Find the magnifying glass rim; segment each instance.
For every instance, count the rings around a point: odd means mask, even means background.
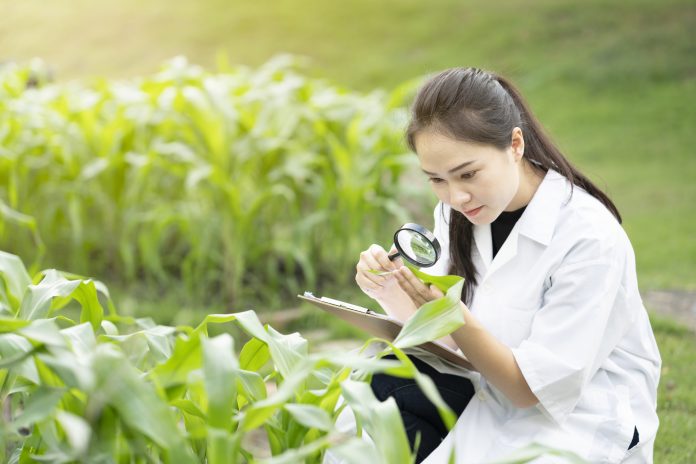
[[[403,258],[416,265],[425,268],[433,266],[438,260],[440,256],[441,250],[439,242],[430,230],[418,224],[412,223],[404,223],[394,234],[394,243],[397,249]],[[398,241],[397,237],[400,232],[405,230],[418,233],[432,243],[435,251],[435,258],[433,262],[429,264],[424,264],[414,260],[404,254]]]

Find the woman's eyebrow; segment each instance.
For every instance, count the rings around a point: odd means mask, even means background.
[[[476,162],[476,160],[472,160],[463,163],[449,170],[448,173],[452,173],[475,162]],[[432,173],[428,171],[424,170],[422,170],[424,173],[432,176],[437,175],[436,173]]]

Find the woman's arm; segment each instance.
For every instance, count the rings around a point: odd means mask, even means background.
[[[511,349],[497,340],[490,332],[485,329],[471,313],[464,303],[460,303],[464,318],[465,324],[450,335],[451,339],[467,358],[475,368],[479,372],[494,386],[504,394],[517,408],[527,408],[537,404],[538,400],[530,388],[517,363]],[[444,296],[435,286],[427,286],[409,270],[404,267],[394,273],[404,293],[412,300],[414,306]]]
[[[504,394],[517,408],[525,408],[535,406],[539,401],[530,388],[517,363],[511,349],[500,342],[478,322],[465,305],[461,303],[465,324],[450,335],[452,339],[475,368],[494,386]]]

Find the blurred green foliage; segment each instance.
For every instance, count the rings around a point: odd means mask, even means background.
[[[0,70],[0,233],[0,248],[84,274],[120,278],[124,285],[147,285],[157,288],[180,288],[200,303],[223,301],[230,306],[250,301],[276,304],[310,286],[346,280],[345,270],[363,248],[366,237],[379,237],[406,218],[399,178],[416,159],[404,150],[401,136],[405,117],[401,104],[409,86],[387,93],[357,94],[302,75],[293,68],[293,59],[282,55],[256,70],[238,68],[211,74],[178,58],[153,77],[125,82],[100,81],[91,86],[44,84],[42,67],[8,65]]]
[[[42,56],[52,67],[57,78],[148,75],[164,60],[179,53],[212,70],[221,60],[219,51],[226,51],[228,61],[257,67],[281,51],[308,57],[308,75],[324,77],[356,89],[394,88],[403,82],[451,66],[478,66],[511,76],[528,98],[532,107],[568,156],[612,196],[625,218],[624,224],[635,247],[641,288],[696,288],[696,242],[690,239],[696,226],[693,204],[696,194],[696,161],[689,138],[696,123],[696,112],[689,96],[696,94],[696,52],[693,31],[696,27],[696,6],[691,0],[557,1],[409,0],[353,0],[336,4],[317,0],[241,0],[233,2],[218,0],[152,0],[144,3],[133,0],[74,0],[57,2],[0,0],[4,19],[0,24],[0,40],[5,60]],[[363,235],[363,244],[387,241],[387,237]],[[428,218],[428,207],[418,206],[417,219]]]

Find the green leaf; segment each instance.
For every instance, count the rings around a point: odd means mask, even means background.
[[[281,334],[271,327],[269,327],[267,341],[272,359],[277,370],[285,377],[289,376],[298,364],[302,363],[308,354],[308,344],[306,339],[302,338],[299,333],[295,333],[287,335]]]
[[[267,344],[257,338],[252,338],[244,345],[240,353],[239,358],[240,368],[250,371],[257,371],[267,363],[270,358],[270,352]]]
[[[33,341],[47,345],[52,345],[60,347],[66,347],[67,343],[59,328],[53,319],[41,319],[33,321],[28,325],[18,330],[17,333]]]
[[[81,417],[63,410],[59,410],[56,414],[56,419],[65,433],[68,441],[72,449],[72,456],[77,457],[84,455],[89,444],[92,430],[88,422]]]
[[[424,272],[409,263],[405,263],[405,266],[409,268],[414,274],[417,277],[426,284],[432,284],[444,293],[447,293],[451,287],[463,281],[462,277],[454,275],[436,276],[431,275]],[[460,290],[460,294],[458,298],[461,298],[461,288]]]
[[[236,378],[236,370],[238,366],[238,360],[234,357],[233,340],[229,334],[223,334],[211,339],[202,339],[203,357],[203,368],[206,390],[208,398],[208,420],[211,427],[223,429],[227,429],[230,425],[233,412],[237,403]]]
[[[393,398],[389,398],[383,402],[377,401],[369,385],[365,383],[346,380],[341,386],[344,397],[358,420],[362,423],[372,439],[379,453],[380,458],[379,462],[390,463],[410,463],[415,460],[411,453],[408,438],[404,429],[399,410]]]
[[[406,323],[394,341],[394,345],[400,348],[405,348],[415,346],[438,339],[449,334],[464,324],[464,320],[461,308],[461,292],[464,281],[460,277],[458,282],[447,289],[445,296],[427,303],[420,307],[417,311]]]
[[[299,423],[308,428],[315,428],[319,430],[329,432],[333,427],[333,423],[331,418],[327,412],[321,408],[316,406],[306,404],[288,403],[284,407],[292,416]]]
[[[37,285],[30,285],[28,292],[23,300],[19,312],[19,317],[28,320],[32,320],[46,317],[50,309],[51,300],[56,297],[64,297],[68,296],[80,285],[81,281],[69,281],[63,277],[55,270],[50,270],[45,273],[43,280]]]
[[[0,333],[14,332],[21,328],[26,326],[30,324],[30,321],[23,320],[19,319],[9,318],[0,317]]]
[[[266,386],[264,381],[260,374],[256,372],[239,369],[235,372],[237,380],[237,387],[240,395],[244,396],[245,400],[238,396],[238,408],[241,409],[246,402],[256,402],[264,399],[267,397]]]
[[[200,336],[194,331],[189,337],[177,336],[172,355],[166,362],[158,365],[150,371],[149,375],[155,379],[159,386],[166,388],[178,385],[185,384],[190,373],[195,370],[201,368],[202,362]]]
[[[3,280],[7,289],[8,302],[11,308],[16,312],[19,307],[24,294],[31,283],[31,279],[25,268],[23,263],[19,257],[0,250],[0,276]]]
[[[205,414],[193,401],[186,399],[177,399],[170,402],[171,405],[176,407],[182,411],[186,413],[200,418],[205,420],[206,416]]]
[[[82,305],[81,322],[90,322],[96,332],[99,328],[103,315],[103,309],[98,300],[95,284],[90,280],[69,280],[62,276],[56,270],[49,270],[42,281],[37,285],[30,285],[28,293],[23,300],[19,312],[19,318],[31,320],[47,317],[51,307],[51,301],[55,298],[74,298]]]
[[[32,350],[25,352],[20,352],[13,354],[9,356],[3,356],[0,360],[0,369],[6,369],[14,367],[16,365],[22,363],[26,359],[32,355],[34,351]]]
[[[282,408],[284,404],[297,395],[301,387],[312,373],[315,364],[306,360],[296,366],[288,376],[284,378],[283,382],[275,393],[263,400],[250,404],[246,410],[241,414],[240,425],[243,431],[248,431],[260,426],[278,410]]]
[[[79,358],[74,352],[64,348],[55,347],[51,347],[49,352],[37,354],[37,358],[51,369],[51,374],[57,376],[66,386],[79,389],[83,391],[90,391],[95,386],[95,376],[93,371],[90,367],[88,360]]]
[[[331,453],[347,464],[363,464],[375,462],[374,461],[377,451],[374,445],[360,437],[353,437],[330,448]]]
[[[176,420],[167,402],[157,395],[153,387],[145,381],[138,371],[128,364],[124,356],[111,345],[105,344],[98,346],[93,359],[92,370],[97,379],[97,390],[101,398],[114,408],[118,413],[120,419],[131,428],[148,437],[159,446],[171,453],[181,452],[177,459],[184,463],[194,463],[194,458],[185,445],[184,438],[176,425]]]
[[[331,444],[332,437],[323,437],[313,441],[297,448],[288,449],[281,453],[268,459],[260,460],[260,464],[294,464],[302,462],[315,462],[309,458],[316,455],[323,449],[327,447]]]
[[[140,351],[144,352],[143,354],[151,357],[154,361],[160,363],[165,362],[172,357],[172,335],[176,332],[176,328],[160,325],[157,325],[127,334],[119,335],[115,333],[103,335],[99,338],[118,341],[122,347],[132,348],[138,351],[136,347],[140,343]],[[143,340],[146,346],[142,346]],[[115,329],[109,329],[113,332]]]
[[[207,333],[207,325],[211,323],[220,323],[235,322],[250,335],[263,341],[266,342],[268,337],[264,328],[254,311],[249,310],[244,312],[229,314],[208,314],[195,330],[197,332]]]
[[[66,391],[65,389],[57,389],[44,387],[40,387],[25,399],[26,406],[20,415],[13,419],[12,425],[16,431],[23,427],[28,427],[34,423],[39,422],[52,415]]]
[[[207,438],[207,464],[233,464],[238,461],[239,449],[241,442],[241,434],[232,434],[225,430],[212,427],[208,427]]]
[[[404,377],[411,377],[410,373],[411,369],[404,369],[402,361],[387,359],[380,359],[373,356],[367,356],[362,354],[347,352],[342,352],[338,353],[321,353],[320,356],[319,366],[330,365],[342,368],[348,368],[367,373],[384,372],[392,375]],[[365,343],[363,349],[374,342],[379,339],[371,339]]]
[[[39,383],[39,376],[35,364],[27,358],[33,355],[36,349],[27,339],[16,334],[2,334],[0,337],[0,369],[4,369],[11,368],[14,373],[35,383]]]
[[[77,325],[60,330],[60,333],[70,341],[70,345],[73,351],[81,358],[86,358],[92,354],[96,348],[97,342],[92,326],[88,323],[84,323]]]

